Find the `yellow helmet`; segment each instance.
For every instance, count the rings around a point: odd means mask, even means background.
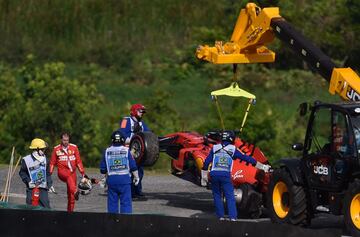
[[[32,149],[43,149],[47,147],[47,145],[45,141],[41,139],[37,138],[36,138],[32,140],[30,145],[29,148]]]

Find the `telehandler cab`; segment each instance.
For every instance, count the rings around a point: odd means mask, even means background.
[[[304,143],[294,144],[292,148],[302,152],[301,158],[287,158],[279,160],[279,168],[275,169],[272,175],[268,189],[267,206],[272,220],[279,223],[284,222],[299,225],[308,225],[315,213],[326,212],[338,215],[343,215],[347,227],[355,236],[359,236],[360,222],[360,159],[360,102],[348,103],[344,102],[335,104],[316,102],[310,107],[311,112]],[[304,116],[306,104],[302,104],[302,113]]]

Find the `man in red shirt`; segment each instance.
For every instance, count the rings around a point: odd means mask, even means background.
[[[68,212],[73,212],[75,204],[75,199],[78,200],[79,194],[77,187],[77,182],[76,167],[84,178],[85,172],[81,159],[79,151],[76,145],[69,143],[70,137],[68,133],[63,133],[61,136],[61,144],[54,147],[51,157],[50,164],[50,173],[51,175],[56,165],[58,168],[58,175],[59,179],[67,184],[68,204],[67,208]]]

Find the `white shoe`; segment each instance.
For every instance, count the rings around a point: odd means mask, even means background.
[[[224,221],[225,219],[226,218],[222,217],[218,219],[221,221]]]

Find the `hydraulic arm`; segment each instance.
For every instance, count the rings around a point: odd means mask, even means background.
[[[360,77],[350,68],[337,68],[330,58],[325,54],[309,40],[296,30],[283,18],[279,15],[279,8],[274,7],[261,9],[253,3],[248,3],[245,9],[241,10],[234,29],[230,42],[223,43],[222,41],[216,41],[213,47],[207,45],[199,46],[196,51],[196,56],[200,59],[216,64],[233,64],[254,63],[275,62],[275,53],[265,46],[272,42],[276,37],[284,42],[296,53],[301,56],[303,60],[307,62],[309,66],[329,82],[329,92],[332,94],[337,94],[344,100],[360,101]]]

